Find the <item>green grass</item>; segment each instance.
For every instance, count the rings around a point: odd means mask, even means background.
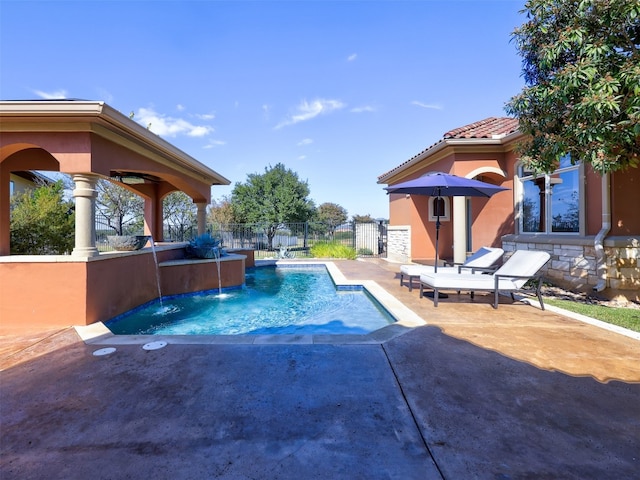
[[[640,332],[640,310],[628,308],[611,307],[599,305],[592,305],[566,300],[548,299],[544,298],[544,303],[580,314],[634,331]]]

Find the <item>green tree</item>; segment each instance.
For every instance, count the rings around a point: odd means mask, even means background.
[[[353,215],[352,220],[353,222],[358,223],[368,223],[375,222],[375,219],[371,217],[372,216],[370,214],[362,215],[355,214],[357,215]]]
[[[96,202],[96,208],[98,213],[102,215],[107,222],[108,227],[115,231],[115,235],[125,235],[127,228],[134,231],[141,231],[143,223],[143,214],[144,200],[138,195],[124,188],[117,184],[104,180],[99,180],[96,187],[98,194]]]
[[[56,254],[66,254],[72,251],[74,244],[74,231],[75,219],[73,202],[64,199],[64,182],[60,180],[52,184],[40,186],[36,188],[14,196],[11,200],[10,240],[11,244],[11,254],[29,254],[33,255]]]
[[[175,191],[166,196],[163,201],[163,220],[169,231],[169,238],[175,241],[182,241],[189,240],[193,235],[194,228],[197,232],[197,207],[186,193],[179,191]]]
[[[267,237],[269,249],[273,249],[273,239],[278,229],[287,223],[304,222],[310,219],[315,208],[313,201],[308,198],[309,192],[308,183],[299,179],[297,174],[279,163],[273,167],[265,168],[265,174],[249,174],[246,183],[237,183],[233,189],[231,198],[234,216],[240,223],[258,223],[264,226]]]
[[[538,172],[550,172],[556,167],[558,158],[567,153],[573,158],[588,162],[600,173],[619,170],[638,166],[640,149],[640,2],[633,0],[528,0],[525,5],[527,21],[512,34],[523,61],[523,75],[526,85],[522,92],[510,100],[505,110],[519,119],[519,129],[529,137],[518,147],[523,159]]]
[[[329,234],[333,235],[336,227],[346,222],[348,218],[347,210],[341,206],[334,203],[327,202],[320,205],[315,212],[315,220],[327,225],[327,230]]]

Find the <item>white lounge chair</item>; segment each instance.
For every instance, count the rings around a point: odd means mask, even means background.
[[[464,273],[459,274],[447,272],[428,273],[420,275],[420,295],[422,299],[425,286],[434,290],[434,306],[438,306],[438,292],[443,289],[447,290],[470,291],[472,299],[474,291],[494,291],[494,296],[493,308],[498,308],[499,291],[508,291],[514,300],[513,292],[521,289],[529,279],[537,279],[536,294],[543,311],[544,306],[541,294],[541,288],[542,278],[539,272],[550,259],[549,253],[543,251],[517,250],[494,274],[484,275]]]
[[[451,266],[438,267],[438,273],[460,273],[464,271],[473,273],[477,271],[491,272],[497,270],[497,264],[502,257],[504,251],[500,248],[482,247],[466,259],[463,264],[447,264]],[[418,265],[401,265],[400,270],[400,284],[402,287],[404,278],[408,276],[408,283],[409,291],[412,291],[413,284],[413,280],[418,278],[423,274],[434,273],[434,266]]]

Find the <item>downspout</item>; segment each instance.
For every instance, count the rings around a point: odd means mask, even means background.
[[[610,173],[605,173],[602,177],[602,225],[601,229],[596,236],[594,242],[596,261],[597,275],[599,279],[593,290],[599,293],[606,288],[607,272],[606,257],[603,244],[605,238],[611,228],[610,186]]]

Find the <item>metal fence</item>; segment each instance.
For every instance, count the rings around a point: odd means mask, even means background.
[[[315,244],[321,242],[335,242],[355,249],[358,256],[379,257],[386,257],[387,231],[387,225],[382,222],[361,223],[349,222],[336,226],[330,224],[314,222],[303,222],[282,224],[276,227],[263,224],[217,224],[209,225],[207,230],[214,236],[221,238],[223,247],[228,249],[232,248],[253,249],[257,258],[263,258],[283,256],[309,257],[311,247]]]
[[[99,251],[109,251],[113,250],[108,241],[109,236],[117,235],[116,230],[111,226],[107,217],[97,212],[95,219],[96,245]],[[129,221],[131,222],[124,222],[122,228],[122,235],[143,235],[143,227],[141,222]]]
[[[255,258],[265,258],[283,256],[302,258],[310,256],[310,250],[313,245],[320,242],[334,242],[355,249],[357,255],[363,257],[386,257],[387,245],[387,224],[383,222],[371,222],[367,223],[347,222],[337,226],[325,223],[313,222],[279,224],[276,228],[265,224],[209,224],[206,230],[212,235],[222,239],[222,246],[227,249],[240,248],[254,250]],[[164,224],[164,240],[176,242],[191,241],[197,234],[197,226],[193,225],[179,228]],[[108,236],[117,234],[102,215],[96,214],[96,244],[100,251],[112,250],[108,241]],[[143,235],[143,229],[139,222],[124,225],[122,235]]]

